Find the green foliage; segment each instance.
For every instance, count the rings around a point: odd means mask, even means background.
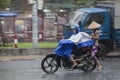
[[[83,6],[83,7],[87,6],[91,7],[89,6],[94,6],[96,1],[104,1],[102,0],[76,0],[74,3],[75,5],[79,7],[79,6]]]
[[[94,6],[95,0],[77,0],[73,2],[74,6],[75,4],[77,8],[78,6],[78,8],[81,7],[87,7]]]
[[[4,9],[5,8],[9,5],[10,1],[11,0],[0,0],[0,9]]]
[[[95,5],[95,1],[105,1],[103,0],[45,0],[45,4],[46,3],[50,5],[48,8],[53,9],[55,9],[54,6],[58,8],[56,9],[63,8],[71,8],[72,9],[82,7],[90,7]],[[61,4],[62,2],[62,6]]]

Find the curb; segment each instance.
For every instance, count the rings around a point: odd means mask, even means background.
[[[10,61],[23,60],[35,60],[40,59],[45,57],[45,55],[26,55],[24,56],[0,56],[0,61]]]
[[[24,60],[33,60],[42,59],[47,55],[25,55],[23,56],[0,56],[0,62],[5,61],[11,61]],[[109,55],[105,58],[120,58],[120,55]]]
[[[108,55],[107,58],[120,58],[120,55]]]
[[[108,58],[120,58],[120,50],[115,50],[113,51],[112,51],[109,53],[107,55]]]
[[[18,56],[31,55],[43,55],[48,54],[52,52],[53,52],[53,48],[34,48],[36,49],[32,48],[15,48],[13,49],[0,49],[0,56]]]

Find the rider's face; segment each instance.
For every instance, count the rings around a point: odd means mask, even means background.
[[[95,33],[98,34],[101,32],[98,30],[96,30]]]
[[[73,33],[76,33],[77,32],[76,29],[72,29]]]

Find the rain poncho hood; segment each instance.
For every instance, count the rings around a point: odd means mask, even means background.
[[[80,32],[80,30],[79,25],[76,24],[71,27],[71,29],[77,30],[75,31],[77,32],[72,34],[76,34]]]

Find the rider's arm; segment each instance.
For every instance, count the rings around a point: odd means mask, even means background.
[[[90,35],[90,38],[93,39],[99,39],[99,36],[94,36]]]

